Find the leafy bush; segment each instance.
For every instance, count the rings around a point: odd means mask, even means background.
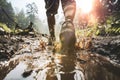
[[[106,32],[108,35],[120,35],[120,27],[111,27],[107,29]]]

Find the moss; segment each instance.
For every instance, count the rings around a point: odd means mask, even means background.
[[[13,31],[9,28],[8,28],[6,24],[0,23],[0,27],[4,29],[6,33],[7,31],[9,33]]]

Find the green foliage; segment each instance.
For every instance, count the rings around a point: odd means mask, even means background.
[[[0,0],[0,21],[1,23],[5,23],[8,27],[12,27],[14,25],[13,21],[9,19],[5,13],[3,12],[5,11],[6,13],[10,15],[9,16],[12,20],[14,18],[14,11],[12,7],[11,3],[7,2],[7,0]],[[5,10],[3,11],[3,8]]]
[[[8,28],[6,24],[0,23],[0,27],[4,29],[4,31],[9,33],[13,31],[9,28]]]
[[[36,18],[35,14],[37,14],[37,8],[35,3],[31,3],[30,5],[30,3],[26,5],[26,11],[27,9],[26,13],[27,12],[26,14],[23,9],[21,11],[17,11],[19,12],[15,14],[15,20],[18,24],[21,29],[23,29],[27,28],[31,21],[32,22],[34,23]],[[19,32],[19,30],[15,30],[18,32]],[[20,31],[21,31],[21,30],[20,29]]]
[[[102,29],[98,29],[99,31],[99,35],[101,35],[101,32],[102,34],[104,30],[104,35],[120,35],[120,15],[118,14],[120,12],[118,12],[116,13],[115,13],[107,18],[106,23],[107,24],[102,25],[104,29],[100,30]]]
[[[111,27],[107,29],[106,28],[106,33],[109,35],[120,35],[120,27]]]
[[[25,28],[29,25],[29,21],[28,17],[26,17],[24,10],[22,10],[16,14],[15,17],[16,22],[18,23],[22,30],[23,29]]]
[[[100,25],[102,26],[97,26],[96,32],[96,36],[97,35],[105,36],[106,34],[106,29],[104,25]]]
[[[85,36],[91,36],[98,35],[102,36],[111,35],[120,35],[120,8],[119,10],[120,6],[120,2],[119,1],[115,3],[117,4],[112,5],[110,5],[114,3],[109,2],[112,0],[108,1],[110,0],[106,0],[102,2],[103,1],[101,1],[103,5],[101,6],[103,7],[99,6],[97,8],[95,7],[96,9],[94,14],[93,12],[93,16],[95,16],[97,21],[96,23],[95,21],[91,24],[93,25],[89,25],[89,20],[86,27],[85,25],[86,28],[87,26],[87,29],[83,29]],[[82,23],[80,26],[84,25],[84,23],[81,22],[87,22],[86,20],[80,19],[80,22],[78,23]],[[82,34],[82,30],[79,30],[77,34],[80,34],[78,33]],[[85,17],[83,14],[82,17]],[[100,4],[95,4],[98,5]]]

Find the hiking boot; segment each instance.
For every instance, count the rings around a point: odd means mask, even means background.
[[[71,55],[71,53],[74,53],[76,40],[75,33],[74,25],[73,24],[71,20],[67,20],[69,21],[66,21],[63,23],[60,35],[61,45],[61,53],[63,54],[67,54]]]
[[[55,39],[55,37],[50,37],[48,41],[48,45],[50,46],[54,45]]]

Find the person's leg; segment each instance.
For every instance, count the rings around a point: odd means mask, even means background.
[[[60,34],[61,46],[62,44],[61,50],[63,54],[64,51],[64,55],[66,53],[72,54],[74,50],[75,46],[76,39],[75,35],[75,31],[73,21],[75,14],[76,8],[76,4],[74,0],[61,0],[62,4],[63,12],[64,10],[65,21],[62,26],[61,33]]]
[[[73,19],[75,15],[76,8],[76,4],[74,0],[61,0],[62,4],[63,12],[64,10],[65,21],[62,26],[60,34],[61,46],[61,54],[65,55],[65,57],[62,57],[61,60],[61,65],[63,66],[61,70],[62,71],[66,73],[62,74],[61,75],[61,80],[69,80],[67,79],[71,80],[74,80],[74,74],[76,73],[72,73],[70,72],[74,71],[75,67],[75,59],[76,57],[74,49],[75,51],[75,41],[76,43],[75,31],[73,21]]]
[[[47,20],[49,28],[50,36],[52,38],[56,37],[55,36],[54,31],[55,20],[55,16],[53,15],[49,15],[48,17],[47,15]]]
[[[49,28],[50,35],[49,44],[52,45],[52,40],[55,39],[55,34],[54,30],[55,22],[55,14],[57,14],[57,12],[59,4],[59,0],[45,0],[46,6],[45,5],[46,10],[47,20]]]
[[[65,20],[70,19],[73,21],[75,15],[76,9],[76,4],[75,0],[61,0],[62,4],[63,12],[64,12]]]

